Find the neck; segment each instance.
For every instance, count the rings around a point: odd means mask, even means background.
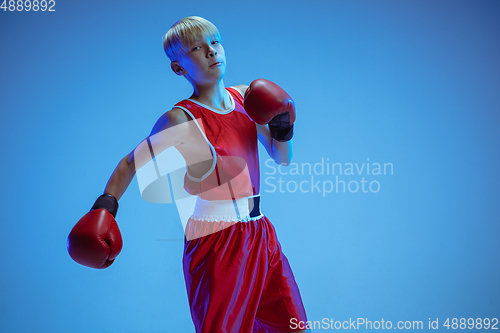
[[[190,98],[211,107],[216,109],[225,110],[230,107],[230,100],[229,96],[226,91],[224,84],[222,79],[217,84],[211,85],[193,85],[194,91]]]

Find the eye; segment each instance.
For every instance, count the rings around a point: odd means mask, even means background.
[[[213,40],[212,43],[213,44],[218,44],[221,42],[217,40]]]
[[[194,46],[196,47],[193,47],[191,51],[195,51],[201,48],[198,46]]]

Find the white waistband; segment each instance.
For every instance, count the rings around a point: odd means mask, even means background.
[[[248,200],[253,197],[248,197],[231,200],[215,200],[211,201],[202,199],[197,197],[195,208],[191,218],[197,220],[213,222],[237,222],[239,221],[244,222],[256,220],[264,216],[261,214],[255,217],[250,217],[250,212],[254,207],[249,207],[249,203],[255,202],[252,200]]]

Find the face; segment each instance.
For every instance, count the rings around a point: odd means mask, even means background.
[[[215,37],[210,36],[210,37],[199,38],[187,48],[187,51],[176,61],[172,62],[172,69],[179,75],[184,75],[194,84],[202,84],[200,85],[215,83],[221,80],[224,75],[226,67],[226,62],[224,50],[219,40]]]

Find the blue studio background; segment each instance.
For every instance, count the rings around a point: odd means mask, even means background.
[[[110,268],[98,271],[74,263],[66,252],[66,237],[73,226],[101,193],[116,164],[148,135],[157,118],[192,92],[187,81],[173,74],[162,48],[161,37],[179,18],[192,15],[206,17],[220,29],[227,59],[226,85],[248,84],[256,78],[267,78],[279,84],[296,100],[297,117],[293,164],[280,172],[266,164],[265,150],[261,149],[261,176],[262,210],[274,224],[301,291],[309,321],[364,319],[375,321],[422,321],[426,332],[429,320],[439,319],[439,332],[446,318],[500,318],[499,172],[500,112],[500,3],[496,1],[316,1],[105,1],[56,1],[55,12],[0,12],[0,137],[2,146],[0,248],[0,332],[193,332],[182,271],[183,232],[175,204],[153,204],[142,200],[135,179],[121,200],[117,218],[124,241],[123,251]],[[331,163],[341,163],[344,172],[331,175]],[[350,162],[354,165],[354,175],[345,172]],[[375,172],[377,162],[382,166],[380,175]],[[309,175],[306,163],[316,167]]]

